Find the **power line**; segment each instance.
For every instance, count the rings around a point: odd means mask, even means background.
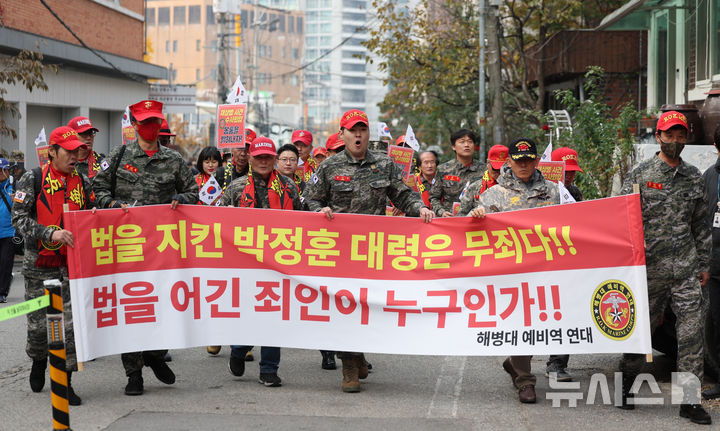
[[[43,5],[70,33],[83,47],[87,49],[99,58],[113,69],[123,75],[133,80],[146,84],[147,80],[142,78],[138,75],[126,72],[120,69],[107,59],[98,52],[86,44],[58,15],[46,2],[45,0],[39,0]]]

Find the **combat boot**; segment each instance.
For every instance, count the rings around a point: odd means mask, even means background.
[[[33,362],[29,378],[30,387],[33,392],[39,392],[43,389],[45,382],[45,373],[47,366],[47,358],[43,359],[34,359]]]
[[[343,372],[342,388],[343,392],[351,393],[360,392],[360,384],[358,375],[359,371],[358,365],[361,358],[352,356],[350,357],[345,357],[341,358],[342,362],[342,374]]]
[[[141,371],[135,371],[128,376],[128,383],[125,388],[125,394],[132,396],[138,395],[142,395],[144,391],[142,374]]]
[[[367,378],[369,374],[369,370],[368,365],[369,365],[364,356],[362,353],[358,360],[358,367],[359,369],[358,374],[358,378],[361,379],[365,379]]]
[[[711,417],[703,408],[700,404],[682,404],[680,408],[679,416],[687,418],[692,422],[698,424],[708,424],[708,425],[712,423]]]
[[[75,393],[71,383],[72,373],[74,372],[70,371],[67,371],[68,393],[68,399],[69,405],[76,406],[82,405],[82,401],[80,397]]]
[[[164,360],[153,355],[143,352],[143,360],[145,365],[150,367],[157,379],[163,383],[170,385],[175,383],[176,377],[172,370],[169,367]]]
[[[631,391],[631,388],[635,380],[636,375],[623,372],[622,379],[622,385],[621,404],[616,407],[625,410],[632,410],[635,408],[634,399],[634,395]]]

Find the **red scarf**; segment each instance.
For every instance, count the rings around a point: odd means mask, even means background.
[[[491,177],[488,171],[486,170],[483,175],[481,188],[479,192],[481,194],[488,189],[493,186],[497,184],[497,181]]]
[[[269,204],[271,209],[286,209],[293,210],[294,208],[289,188],[280,179],[280,175],[277,170],[273,169],[268,180],[268,194]],[[261,208],[261,204],[257,202],[255,194],[255,186],[251,168],[249,168],[246,185],[241,195],[239,207],[248,207]]]
[[[199,190],[202,189],[202,188],[209,179],[209,175],[202,173],[200,173],[195,176],[195,180],[198,186]],[[204,203],[200,200],[196,203],[199,205],[204,205]]]
[[[296,176],[301,176],[302,181],[307,183],[310,179],[313,173],[317,167],[317,163],[313,157],[309,155],[307,162],[304,163],[303,166],[296,168]],[[299,184],[296,179],[296,184]]]
[[[94,178],[100,170],[100,165],[98,160],[94,151],[91,151],[91,152],[88,158],[88,178]]]
[[[422,181],[422,175],[423,174],[419,173],[415,175],[414,175],[418,191],[421,195],[423,201],[428,208],[431,208],[431,205],[429,197],[429,190],[426,189]]]
[[[36,197],[37,222],[47,227],[63,228],[63,205],[67,202],[71,211],[85,209],[85,193],[81,176],[74,169],[70,174],[64,175],[53,168],[50,162],[42,170],[41,192]],[[38,243],[39,253],[35,266],[42,267],[57,267],[66,266],[67,247],[57,242],[47,242],[39,239]]]

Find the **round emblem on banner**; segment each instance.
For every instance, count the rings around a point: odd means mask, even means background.
[[[598,329],[607,337],[614,340],[626,340],[632,333],[636,324],[636,306],[633,294],[629,287],[624,282],[617,280],[609,280],[602,283],[594,292],[591,303],[592,309],[593,319]]]
[[[57,241],[49,241],[41,240],[41,244],[44,248],[48,250],[53,251],[57,250],[61,248],[63,244],[61,242]],[[47,227],[55,228],[59,230],[63,229],[59,226],[55,225],[50,225]]]

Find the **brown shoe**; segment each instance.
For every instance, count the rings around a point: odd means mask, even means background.
[[[207,346],[206,349],[207,353],[211,355],[216,355],[220,352],[221,348],[221,346]]]
[[[522,403],[536,403],[536,396],[535,389],[534,385],[523,385],[518,391],[519,401]]]
[[[504,369],[511,377],[513,385],[517,388],[517,384],[515,383],[518,376],[517,372],[514,370],[510,362],[510,358],[506,358],[502,365]]]
[[[343,392],[351,393],[360,392],[360,384],[358,375],[359,371],[358,363],[360,358],[356,357],[351,357],[349,358],[342,358],[342,374],[343,372],[342,388]]]
[[[361,379],[365,379],[367,378],[369,374],[368,363],[365,359],[364,354],[360,354],[362,355],[358,358],[358,367],[359,369],[358,374],[358,378]]]

